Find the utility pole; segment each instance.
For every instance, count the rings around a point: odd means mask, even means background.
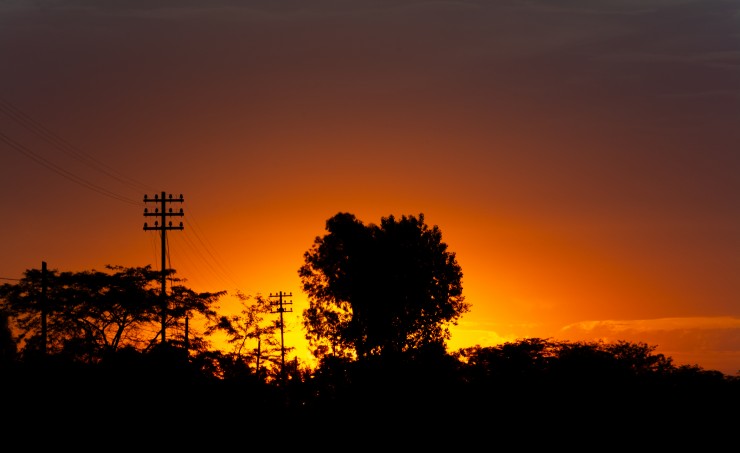
[[[42,347],[42,352],[45,357],[47,351],[47,314],[48,310],[47,293],[47,263],[42,260],[41,277],[41,294],[40,298],[41,312],[41,325]]]
[[[185,352],[189,351],[189,315],[186,311],[185,320],[185,329],[184,342]]]
[[[154,222],[154,226],[148,226],[148,223],[144,223],[144,230],[158,230],[161,234],[161,296],[161,343],[165,345],[166,339],[166,316],[167,308],[166,285],[166,230],[184,230],[182,221],[178,226],[173,226],[172,221],[167,221],[168,217],[178,216],[180,217],[185,216],[181,207],[178,212],[173,212],[172,208],[167,209],[165,204],[177,202],[181,203],[185,201],[182,194],[178,198],[174,198],[171,193],[167,199],[164,190],[160,196],[155,194],[153,199],[144,194],[144,203],[159,203],[160,207],[156,208],[154,212],[149,212],[147,208],[144,209],[144,217],[160,217],[160,220]]]
[[[269,294],[270,299],[277,298],[278,302],[270,302],[270,306],[279,306],[270,313],[279,313],[280,315],[281,348],[281,379],[284,384],[285,382],[285,357],[284,334],[284,325],[283,312],[292,312],[292,308],[285,308],[284,305],[292,305],[292,301],[284,301],[284,297],[292,297],[292,293],[283,293],[281,290],[278,294]]]

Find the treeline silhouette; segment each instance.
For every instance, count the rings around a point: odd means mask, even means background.
[[[126,348],[89,364],[55,354],[25,358],[3,356],[2,381],[6,401],[17,425],[75,432],[81,436],[109,436],[136,429],[182,434],[188,425],[197,430],[277,433],[279,427],[306,435],[328,428],[335,437],[357,429],[373,443],[372,431],[383,429],[375,435],[421,436],[418,441],[430,442],[429,432],[484,429],[505,430],[526,426],[544,436],[572,427],[585,431],[577,436],[608,432],[631,438],[652,425],[672,425],[671,434],[677,429],[706,430],[708,424],[722,433],[737,421],[740,386],[738,379],[696,366],[674,365],[669,357],[653,353],[654,347],[641,343],[564,342],[532,338],[495,346],[465,348],[448,354],[442,347],[362,360],[326,356],[311,371],[290,367],[284,378],[264,379],[238,361],[222,361],[219,370],[211,367],[216,351],[189,352],[165,343],[143,353]]]
[[[135,435],[143,430],[153,435],[163,428],[173,436],[188,433],[187,425],[204,431],[238,430],[278,435],[279,426],[307,435],[326,429],[343,433],[376,429],[420,443],[433,431],[459,429],[514,429],[524,424],[541,433],[561,432],[572,424],[592,434],[623,423],[622,438],[655,423],[670,423],[693,430],[710,422],[716,428],[733,419],[740,401],[740,379],[697,366],[675,365],[670,357],[655,353],[655,346],[626,342],[575,342],[530,338],[493,346],[477,346],[449,352],[443,343],[359,358],[326,353],[312,369],[293,358],[281,369],[274,349],[260,366],[252,353],[214,350],[198,335],[192,334],[197,341],[186,343],[176,334],[167,343],[158,342],[158,333],[142,348],[137,348],[142,332],[156,332],[158,304],[134,304],[132,309],[150,329],[121,335],[120,343],[100,341],[90,325],[79,335],[80,316],[84,315],[86,325],[110,324],[115,304],[99,312],[101,319],[95,320],[89,303],[110,294],[129,277],[146,275],[147,268],[134,269],[114,268],[117,272],[106,277],[111,288],[93,293],[83,290],[91,299],[82,299],[70,283],[76,275],[61,273],[63,291],[47,290],[47,295],[56,294],[58,305],[50,314],[48,330],[56,336],[42,353],[37,332],[19,344],[10,329],[11,314],[20,317],[36,313],[29,325],[38,326],[38,306],[30,301],[40,293],[26,290],[16,293],[25,304],[19,309],[11,292],[39,277],[37,270],[28,271],[29,280],[3,287],[3,322],[0,330],[1,376],[5,400],[17,427],[40,427],[59,436],[114,436],[122,431]],[[218,325],[234,327],[240,317],[214,317]],[[134,317],[119,306],[121,319]],[[262,335],[275,335],[268,324]],[[154,284],[148,295],[157,296]],[[372,435],[365,442],[378,441]],[[254,301],[248,307],[260,306]]]
[[[462,296],[461,268],[442,240],[439,228],[426,226],[423,215],[382,218],[380,225],[365,225],[350,214],[340,213],[327,221],[327,234],[316,239],[299,272],[310,306],[304,312],[304,329],[318,364],[310,367],[295,356],[285,362],[285,350],[277,338],[283,326],[271,315],[271,300],[237,294],[242,310],[229,316],[220,314],[218,303],[226,292],[198,293],[186,287],[173,270],[164,270],[171,285],[163,304],[160,273],[145,267],[108,266],[106,271],[62,272],[44,269],[28,269],[17,283],[0,285],[0,383],[4,390],[6,434],[19,430],[39,432],[42,440],[76,446],[84,439],[140,449],[141,444],[180,447],[234,448],[234,434],[245,444],[303,448],[337,450],[400,447],[432,449],[509,445],[519,449],[577,444],[591,438],[615,446],[666,448],[674,442],[701,441],[704,448],[733,434],[739,420],[740,378],[694,365],[676,365],[653,346],[639,342],[574,342],[532,337],[493,346],[476,346],[449,352],[447,327],[470,308]],[[215,349],[209,339],[219,333],[230,350]]]

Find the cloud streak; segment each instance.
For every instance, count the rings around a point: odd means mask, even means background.
[[[564,333],[579,332],[603,333],[640,332],[671,331],[679,330],[740,329],[740,318],[725,316],[721,317],[706,317],[666,318],[639,320],[612,320],[584,321],[567,325],[560,330]]]

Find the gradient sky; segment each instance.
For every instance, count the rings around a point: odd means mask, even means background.
[[[165,192],[184,196],[185,230],[169,232],[169,264],[194,290],[266,295],[281,291],[293,294],[287,345],[303,350],[300,313],[307,306],[297,272],[315,237],[324,234],[325,221],[339,212],[350,212],[366,223],[379,223],[382,216],[423,214],[429,225],[438,225],[463,270],[464,295],[473,308],[453,331],[450,349],[530,338],[648,342],[679,365],[696,365],[734,375],[740,368],[740,3],[734,0],[683,0],[323,1],[7,0],[0,3],[0,207],[0,278],[13,279],[44,262],[57,271],[104,270],[105,264],[161,267],[158,233],[143,230],[143,196]],[[220,302],[225,312],[237,306],[234,298]]]

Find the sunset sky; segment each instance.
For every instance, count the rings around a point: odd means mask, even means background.
[[[335,213],[350,212],[369,225],[388,215],[424,215],[428,225],[437,225],[462,268],[464,295],[472,308],[454,329],[449,349],[529,338],[646,342],[679,364],[696,365],[734,375],[740,368],[740,6],[736,0],[634,0],[370,1],[7,0],[0,3],[0,234],[0,283],[11,282],[46,261],[49,268],[64,271],[103,270],[108,265],[161,267],[157,232],[143,230],[143,195],[184,194],[184,230],[169,232],[169,263],[193,290],[248,294],[293,293],[287,344],[306,354],[299,318],[307,303],[297,274],[304,255]],[[224,312],[237,307],[234,297],[221,299]]]

